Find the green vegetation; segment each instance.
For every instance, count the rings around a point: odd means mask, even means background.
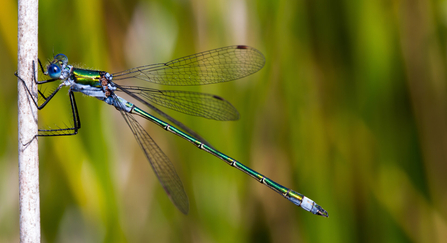
[[[51,59],[53,54],[62,53],[79,66],[115,72],[136,66],[166,61],[197,52],[234,44],[246,44],[259,49],[266,56],[266,65],[260,72],[235,82],[182,89],[212,93],[227,98],[239,111],[242,117],[236,122],[216,122],[172,112],[168,113],[199,133],[218,149],[282,184],[308,196],[329,212],[330,218],[318,217],[299,208],[225,163],[151,124],[145,124],[147,130],[176,166],[190,200],[190,214],[185,216],[169,201],[128,128],[115,109],[95,99],[76,94],[82,127],[78,136],[40,139],[41,214],[43,242],[406,242],[441,242],[447,238],[447,116],[446,45],[447,1],[327,1],[279,1],[257,0],[178,1],[92,0],[58,1],[40,1],[39,24],[39,57],[43,60]],[[9,0],[0,0],[0,72],[3,76],[0,96],[0,242],[17,242],[19,235],[17,144],[17,82],[13,74],[17,67],[17,2]],[[39,116],[41,126],[61,126],[71,121],[68,96],[64,90]]]

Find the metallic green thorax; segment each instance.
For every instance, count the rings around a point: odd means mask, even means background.
[[[76,83],[93,86],[94,87],[101,87],[100,83],[99,82],[99,78],[101,77],[101,73],[102,71],[91,70],[85,69],[73,68],[72,75],[73,81],[74,79]]]

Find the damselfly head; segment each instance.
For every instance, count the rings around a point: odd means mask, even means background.
[[[47,66],[47,75],[48,75],[53,79],[59,79],[61,75],[62,71],[68,63],[68,59],[66,55],[62,54],[57,54],[54,58],[52,62]]]

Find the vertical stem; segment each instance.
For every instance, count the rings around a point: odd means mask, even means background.
[[[37,139],[33,139],[38,130],[37,123],[37,110],[31,99],[27,94],[21,81],[18,81],[18,150],[19,172],[20,229],[20,240],[22,243],[33,242],[40,242],[40,207],[39,184],[39,177],[38,146]],[[38,0],[18,0],[18,75],[25,81],[32,92],[37,94],[37,86],[33,82],[33,73],[32,60],[37,61],[38,47]]]

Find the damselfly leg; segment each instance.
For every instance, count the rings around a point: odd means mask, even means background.
[[[73,91],[70,90],[69,93],[71,107],[73,120],[73,126],[71,127],[51,129],[39,129],[37,134],[30,142],[37,136],[57,136],[76,135],[81,126],[79,115]],[[15,72],[15,76],[21,81],[24,87],[34,104],[37,108],[39,110],[43,109],[58,92],[61,88],[65,86],[63,82],[47,97],[38,89],[38,94],[44,99],[43,103],[39,105],[38,101],[38,97],[32,94],[25,81]],[[35,62],[33,60],[32,64],[33,70],[33,84],[40,85],[49,83],[59,81],[59,79],[55,78],[39,81],[36,76]],[[39,63],[42,73],[46,74],[41,63],[39,59]]]

